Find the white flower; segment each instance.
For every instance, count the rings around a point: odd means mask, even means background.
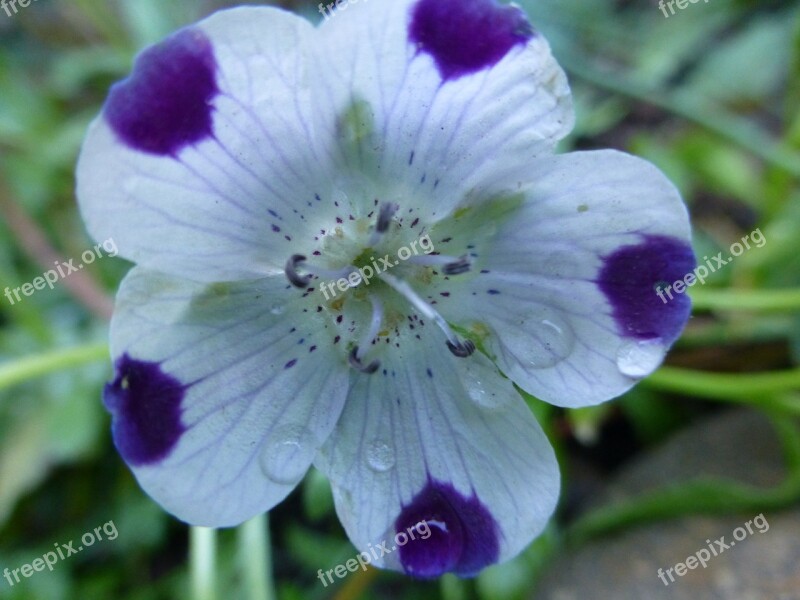
[[[218,13],[141,53],[130,78],[116,85],[87,137],[78,166],[78,197],[88,228],[97,239],[114,238],[122,255],[138,264],[122,283],[110,334],[117,375],[106,391],[116,445],[146,491],[175,516],[196,525],[232,526],[275,506],[296,486],[312,463],[330,477],[341,522],[360,551],[426,519],[434,532],[383,557],[378,565],[429,578],[450,571],[466,577],[517,554],[542,530],[556,505],[560,478],[551,445],[512,384],[556,406],[578,407],[615,398],[657,367],[689,317],[689,300],[684,296],[664,305],[653,287],[682,277],[694,267],[687,214],[677,191],[656,168],[638,159],[611,150],[554,156],[554,146],[573,126],[567,78],[519,9],[485,0],[372,0],[354,4],[316,29],[297,16],[273,8],[241,8]],[[373,278],[326,298],[319,286],[409,248],[426,236],[435,249],[398,260]]]

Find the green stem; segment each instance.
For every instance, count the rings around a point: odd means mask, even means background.
[[[239,550],[239,558],[248,600],[275,600],[276,597],[272,572],[272,561],[268,515],[265,513],[254,518],[241,525],[237,531]]]
[[[193,600],[215,600],[216,596],[216,530],[212,528],[200,527],[190,527],[190,560],[192,595]]]
[[[800,176],[800,155],[788,150],[781,146],[761,129],[748,121],[730,113],[719,106],[714,106],[705,100],[666,90],[650,89],[624,77],[620,77],[611,72],[603,72],[592,67],[585,59],[562,52],[559,56],[560,61],[567,70],[582,79],[598,87],[660,108],[665,111],[677,115],[706,129],[741,147],[770,164],[796,176]]]
[[[800,409],[800,404],[790,397],[771,398],[769,394],[800,390],[800,367],[792,370],[760,373],[738,373],[730,374],[702,372],[683,368],[665,366],[641,382],[645,386],[661,390],[686,394],[713,400],[718,400],[794,410]]]
[[[0,366],[0,390],[37,377],[61,370],[103,360],[109,361],[109,350],[107,344],[92,344],[25,357]]]
[[[766,312],[783,312],[800,311],[800,289],[762,290],[742,290],[728,289],[724,290],[706,289],[695,289],[690,293],[695,310],[748,310]]]
[[[800,433],[792,422],[785,418],[773,418],[773,423],[784,446],[789,474],[782,484],[766,490],[724,479],[710,478],[699,479],[680,484],[667,486],[645,493],[633,498],[594,510],[578,520],[566,531],[565,541],[572,545],[581,544],[593,538],[635,525],[692,514],[712,514],[775,510],[794,504],[800,499]]]

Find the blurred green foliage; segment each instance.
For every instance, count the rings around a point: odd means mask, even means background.
[[[680,188],[693,215],[697,255],[714,255],[758,226],[768,241],[764,247],[745,254],[708,280],[708,290],[774,290],[800,287],[800,8],[796,2],[715,0],[694,4],[666,19],[655,2],[599,0],[528,0],[521,2],[570,75],[579,122],[563,150],[610,147],[633,152],[659,165]],[[111,372],[104,361],[0,388],[0,567],[16,567],[112,519],[120,534],[12,588],[0,579],[0,598],[26,599],[95,598],[155,599],[188,597],[187,530],[142,493],[111,445],[108,418],[100,402],[101,387]],[[176,0],[40,0],[11,18],[0,14],[0,288],[29,281],[43,272],[47,252],[24,228],[31,225],[62,257],[72,257],[91,247],[75,207],[73,169],[84,131],[99,109],[111,83],[127,74],[136,51],[229,2]],[[630,430],[632,452],[651,446],[709,408],[705,402],[643,385],[613,404],[568,413],[529,400],[558,450],[564,468],[564,515],[516,561],[489,569],[473,582],[446,577],[439,583],[421,583],[390,573],[369,573],[324,589],[316,579],[317,570],[329,568],[355,555],[334,514],[329,485],[313,470],[299,490],[272,513],[274,567],[280,598],[441,598],[522,598],[528,594],[568,525],[573,448],[598,448],[608,422],[623,421]],[[786,369],[800,362],[800,319],[796,311],[744,311],[700,309],[673,356],[673,364],[694,369],[739,372]],[[62,285],[11,306],[0,298],[0,365],[48,351],[104,341],[107,322]],[[236,557],[236,532],[219,534],[218,584],[228,598],[246,598]],[[111,295],[129,266],[119,259],[103,259],[88,269],[88,294]],[[294,10],[315,19],[314,3],[293,5]]]

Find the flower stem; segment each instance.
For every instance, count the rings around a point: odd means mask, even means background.
[[[61,370],[103,360],[109,360],[109,350],[106,343],[75,347],[22,358],[0,366],[0,390],[37,377]]]
[[[800,311],[800,289],[762,290],[737,290],[733,289],[719,290],[693,289],[691,294],[694,310],[749,310],[767,312],[783,312]]]
[[[720,478],[700,478],[680,484],[665,486],[629,499],[596,509],[576,521],[566,532],[565,540],[568,544],[577,545],[596,537],[634,525],[693,514],[713,514],[758,511],[782,508],[796,503],[800,497],[800,432],[791,419],[773,417],[772,421],[784,447],[789,473],[783,483],[768,490]]]
[[[800,404],[792,397],[774,397],[769,394],[800,390],[800,367],[792,370],[758,373],[736,373],[732,374],[703,372],[675,367],[665,366],[642,381],[643,385],[665,391],[683,393],[708,399],[762,406],[795,411],[800,410]]]
[[[216,600],[216,530],[212,528],[200,527],[190,527],[190,559],[192,596],[193,600]]]
[[[243,575],[245,589],[249,600],[275,600],[276,596],[273,582],[269,524],[267,513],[255,517],[239,527],[237,531],[239,550],[239,559]]]

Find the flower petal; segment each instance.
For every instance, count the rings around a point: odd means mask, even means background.
[[[472,240],[461,235],[462,247],[446,247],[448,253],[470,252],[475,258],[474,275],[450,278],[427,292],[447,319],[468,329],[479,338],[505,374],[531,394],[556,405],[574,407],[599,403],[621,394],[658,367],[670,345],[676,340],[690,315],[690,298],[680,294],[664,303],[657,293],[657,287],[683,278],[695,268],[687,212],[676,189],[656,168],[640,159],[610,150],[568,154],[538,161],[530,169],[531,184],[520,191],[522,206],[509,212],[501,225],[487,224],[483,211],[477,209],[471,217],[482,224]],[[445,229],[436,235],[450,235]]]
[[[90,232],[97,239],[114,238],[122,256],[149,268],[200,281],[250,279],[279,271],[289,255],[303,251],[302,244],[311,245],[319,222],[330,223],[335,210],[330,195],[329,152],[315,134],[318,119],[333,115],[316,112],[311,101],[309,66],[314,30],[304,19],[274,8],[240,8],[218,13],[144,51],[137,59],[131,77],[113,86],[102,114],[93,122],[83,146],[77,172],[79,204]]]
[[[555,508],[559,487],[558,469],[552,448],[533,415],[509,381],[502,378],[492,364],[480,354],[460,360],[445,351],[438,330],[431,324],[401,333],[396,346],[383,354],[383,368],[372,375],[355,375],[342,418],[315,463],[332,481],[338,515],[355,547],[366,552],[386,541],[391,554],[377,557],[376,564],[420,577],[435,577],[449,571],[471,577],[487,565],[516,556],[543,528]],[[403,541],[421,520],[427,523],[431,533]]]
[[[467,194],[482,197],[517,185],[531,159],[552,152],[556,142],[573,127],[573,113],[565,75],[552,57],[547,42],[531,28],[520,9],[490,0],[400,0],[389,2],[365,2],[340,9],[321,26],[317,60],[320,110],[334,110],[342,116],[331,136],[338,136],[350,170],[379,173],[381,181],[393,181],[398,190],[396,199],[400,204],[430,197],[423,219],[445,217]],[[390,197],[392,189],[381,192]]]
[[[112,414],[115,444],[146,492],[176,516],[195,525],[232,526],[268,509],[284,498],[304,475],[313,458],[334,427],[344,403],[349,377],[345,358],[334,347],[325,320],[307,306],[311,298],[300,300],[286,291],[286,283],[278,278],[206,286],[135,268],[123,282],[111,328],[111,348],[115,363],[115,380],[106,387],[105,402]]]

